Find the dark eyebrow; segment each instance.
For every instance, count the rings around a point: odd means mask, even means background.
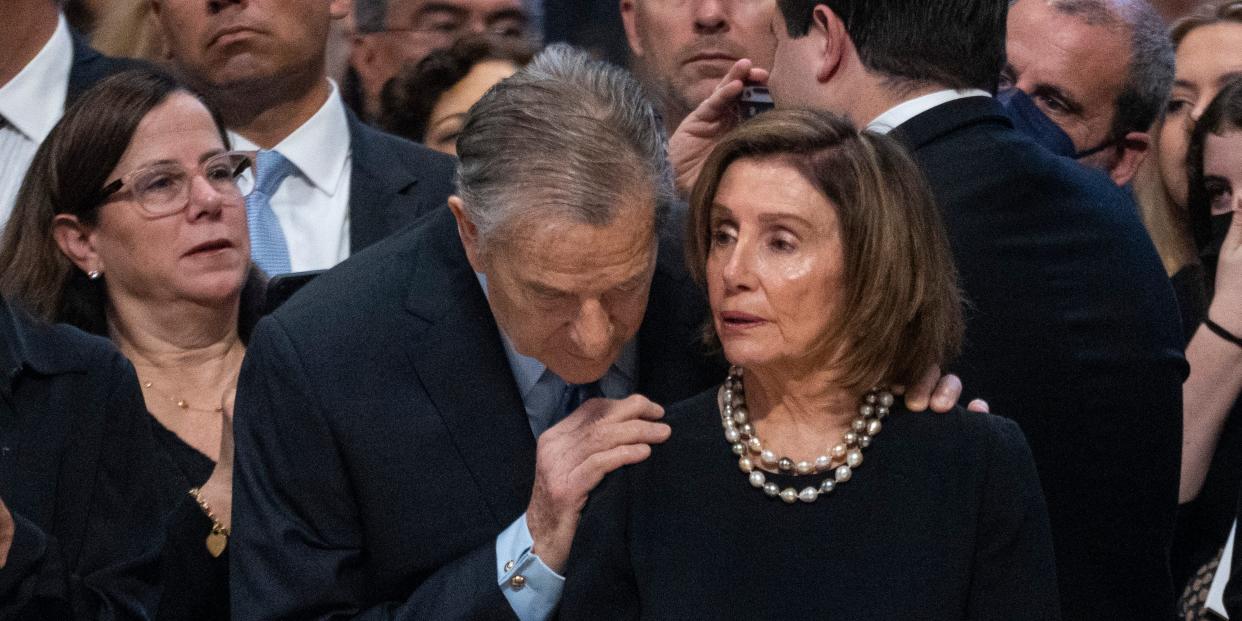
[[[1217,85],[1222,86],[1226,83],[1237,78],[1242,77],[1242,71],[1232,71],[1234,72],[1229,72],[1222,75],[1217,79]]]
[[[1044,83],[1040,83],[1035,86],[1034,91],[1035,95],[1041,95],[1055,98],[1061,101],[1070,113],[1076,114],[1080,114],[1084,108],[1078,100],[1071,96],[1058,86]]]
[[[486,22],[490,25],[503,20],[512,20],[517,21],[524,25],[528,22],[528,17],[525,11],[515,8],[506,8],[489,14],[486,18]]]

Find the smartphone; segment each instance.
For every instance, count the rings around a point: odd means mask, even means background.
[[[272,278],[267,286],[264,302],[264,314],[270,314],[283,304],[299,290],[324,271],[324,270],[302,272],[278,275]]]
[[[738,107],[742,120],[752,118],[775,107],[768,88],[763,86],[755,86],[745,86],[738,101]]]

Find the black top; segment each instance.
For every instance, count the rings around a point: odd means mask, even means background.
[[[645,461],[612,474],[592,494],[574,542],[560,614],[564,619],[623,618],[693,619],[839,619],[862,620],[1059,619],[1055,569],[1046,511],[1030,452],[1017,425],[1006,419],[956,410],[948,414],[911,414],[896,406],[850,481],[813,503],[786,504],[752,488],[723,436],[714,389],[668,409],[672,437]],[[824,478],[769,475],[768,479],[800,489]]]
[[[944,217],[967,306],[965,342],[961,361],[948,367],[960,376],[969,396],[987,398],[993,409],[1018,423],[1028,440],[1044,489],[1054,540],[1063,616],[1069,619],[1115,619],[1165,621],[1174,613],[1174,596],[1168,556],[1177,509],[1182,427],[1182,385],[1188,369],[1183,356],[1184,334],[1169,279],[1133,203],[1133,197],[1100,172],[1052,154],[1012,128],[1000,105],[989,97],[968,97],[937,106],[900,125],[892,135],[904,142],[927,177]]]

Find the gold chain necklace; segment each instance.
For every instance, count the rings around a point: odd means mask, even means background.
[[[188,400],[165,393],[155,388],[153,383],[149,381],[142,381],[142,385],[144,392],[148,391],[157,397],[173,404],[178,408],[184,411],[191,411],[220,414],[224,412],[223,404],[229,388],[226,388],[219,401],[220,405],[210,409],[192,406]]]

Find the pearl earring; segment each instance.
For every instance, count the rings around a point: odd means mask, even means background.
[[[89,280],[98,280],[102,276],[102,272],[98,270],[92,270],[87,273]]]

